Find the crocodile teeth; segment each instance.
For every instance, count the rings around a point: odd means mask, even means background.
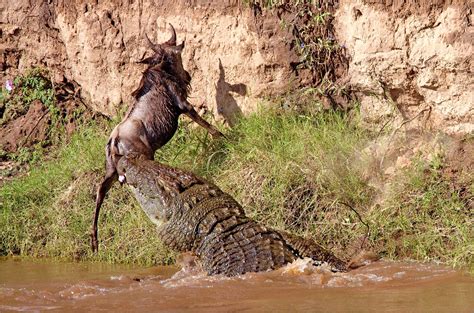
[[[120,183],[124,183],[125,181],[125,176],[124,175],[120,175],[118,178],[118,179]]]

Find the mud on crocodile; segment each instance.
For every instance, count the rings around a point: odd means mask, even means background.
[[[347,271],[347,264],[319,245],[314,241],[272,229],[260,224],[246,216],[243,207],[228,194],[220,190],[217,186],[190,172],[164,165],[157,162],[130,155],[121,159],[117,167],[118,173],[131,188],[136,198],[147,215],[158,227],[158,235],[167,246],[179,252],[192,252],[198,256],[203,267],[210,275],[219,274],[230,276],[251,272],[256,272],[276,269],[301,257],[311,257],[317,265],[326,261],[334,271]]]

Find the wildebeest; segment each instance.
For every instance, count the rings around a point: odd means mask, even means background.
[[[190,88],[191,75],[183,68],[181,53],[184,47],[184,40],[180,45],[176,45],[176,33],[174,27],[170,24],[172,34],[169,40],[161,44],[153,44],[145,33],[145,38],[149,47],[153,50],[154,54],[144,59],[140,62],[149,65],[143,73],[139,86],[132,94],[134,102],[123,119],[113,130],[106,145],[106,174],[104,179],[98,187],[97,192],[93,224],[91,235],[91,241],[93,252],[98,250],[97,227],[100,208],[107,192],[118,177],[116,167],[121,157],[131,152],[140,154],[153,161],[155,151],[167,143],[177,130],[179,114],[184,114],[206,129],[214,136],[223,136],[220,132],[199,116],[187,99]]]

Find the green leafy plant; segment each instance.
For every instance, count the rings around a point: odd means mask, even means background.
[[[1,116],[0,121],[0,125],[4,125],[13,120],[27,113],[33,102],[39,101],[45,109],[44,114],[41,119],[47,116],[50,121],[45,140],[34,145],[34,147],[28,147],[20,146],[17,152],[7,154],[3,156],[14,161],[25,163],[37,162],[41,157],[43,153],[43,148],[53,141],[58,141],[61,136],[62,130],[63,118],[62,113],[57,101],[53,84],[49,77],[48,71],[42,68],[32,68],[13,80],[12,90],[8,90],[3,86],[0,95],[0,110]]]
[[[13,90],[10,92],[3,88],[1,93],[0,100],[4,108],[4,112],[0,123],[3,124],[27,112],[32,102],[38,99],[49,111],[53,119],[57,120],[59,115],[59,110],[56,105],[56,101],[53,87],[46,70],[39,68],[34,68],[24,73],[26,74],[16,77],[13,81]]]

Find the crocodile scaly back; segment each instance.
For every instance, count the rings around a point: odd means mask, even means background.
[[[159,225],[158,233],[164,244],[177,251],[184,252],[191,251],[199,257],[203,267],[210,275],[219,274],[230,276],[251,272],[258,272],[276,269],[300,257],[310,257],[318,264],[326,261],[336,271],[347,270],[346,264],[312,240],[308,240],[301,237],[271,229],[247,217],[243,208],[228,194],[222,191],[215,185],[189,172],[166,166],[157,162],[135,158],[122,158],[118,168],[123,172],[137,199],[152,221]]]

